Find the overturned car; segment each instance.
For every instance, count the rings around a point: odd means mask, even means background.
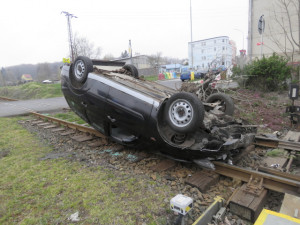
[[[138,71],[134,66],[118,62],[91,60],[87,57],[79,56],[73,64],[62,66],[62,91],[71,109],[94,128],[116,142],[130,146],[144,146],[148,144],[164,153],[180,159],[194,160],[203,158],[218,159],[224,159],[234,153],[250,144],[253,140],[255,131],[254,126],[248,126],[228,115],[233,113],[233,105],[228,100],[228,96],[216,95],[211,102],[201,102],[195,94],[173,90],[155,82],[146,81],[138,77]]]

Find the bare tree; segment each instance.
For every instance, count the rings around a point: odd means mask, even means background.
[[[294,62],[295,54],[300,54],[300,31],[299,27],[300,21],[300,0],[277,0],[274,5],[271,14],[273,17],[275,22],[272,27],[269,23],[270,38],[273,42],[280,50],[284,56],[292,62]],[[295,33],[298,32],[298,34]]]
[[[112,54],[109,53],[107,54],[103,57],[103,60],[111,60],[115,58]]]
[[[4,76],[5,70],[2,66],[2,69],[0,71],[0,86],[4,87],[3,86],[5,87],[6,86],[6,82]]]
[[[127,51],[126,49],[124,52],[122,52],[120,57],[123,58],[128,58],[129,56],[128,52]]]
[[[8,86],[17,84],[18,80],[16,75],[9,69],[1,67],[3,68],[0,71],[0,86]]]
[[[48,63],[40,63],[42,64],[38,64],[37,69],[37,79],[40,83],[41,82],[44,80],[48,79],[51,73],[50,67],[49,67]]]
[[[163,62],[162,53],[160,52],[156,52],[158,53],[148,56],[148,61],[151,66],[151,67],[156,68],[158,68]]]
[[[79,56],[84,56],[95,59],[100,57],[101,53],[101,48],[99,47],[95,47],[94,43],[90,42],[87,38],[83,37],[80,37],[76,32],[74,36],[73,46],[74,56],[75,58]]]
[[[169,57],[165,56],[167,57],[163,57],[163,63],[168,64],[176,64],[174,63],[178,64],[182,64],[183,62],[183,60],[178,58]]]
[[[218,67],[222,65],[225,65],[226,57],[226,56],[222,50],[218,51],[217,52],[214,57],[211,61],[207,63],[207,68],[208,70],[212,69],[216,69]]]

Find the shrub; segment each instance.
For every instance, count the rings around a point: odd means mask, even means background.
[[[275,91],[285,89],[287,86],[287,81],[291,76],[291,68],[287,64],[288,61],[283,57],[276,55],[274,52],[273,55],[269,57],[262,56],[264,58],[252,61],[252,63],[247,65],[242,69],[238,67],[233,70],[233,75],[237,77],[242,74],[250,75],[249,76],[246,82],[246,86],[264,91]]]

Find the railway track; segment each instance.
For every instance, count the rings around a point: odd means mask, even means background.
[[[0,95],[0,102],[3,101],[1,102],[6,101],[18,101],[18,100],[5,97],[1,97]]]
[[[244,182],[249,182],[249,180],[258,179],[260,180],[260,185],[270,190],[284,193],[288,193],[300,196],[300,177],[281,172],[274,172],[274,170],[269,170],[261,168],[262,171],[257,171],[248,169],[219,162],[214,162],[216,168],[215,172],[221,175],[228,177],[239,179]],[[32,113],[32,115],[40,119],[45,120],[52,123],[57,124],[57,126],[62,126],[66,127],[92,135],[102,139],[102,142],[107,143],[108,139],[107,137],[94,129],[90,127],[77,124],[37,113]],[[278,146],[278,142],[268,140],[268,146]],[[160,166],[163,168],[166,166],[162,165]],[[49,126],[49,124],[45,124],[45,126]],[[258,138],[257,140],[259,141],[262,139]],[[166,163],[170,163],[167,160]]]
[[[219,162],[214,162],[216,168],[216,172],[224,176],[230,177],[234,178],[239,179],[245,182],[248,182],[254,179],[259,179],[259,186],[265,187],[267,189],[279,192],[292,194],[295,195],[300,196],[300,183],[299,176],[294,176],[284,173],[277,172],[276,175],[274,172],[273,174],[267,173],[269,171],[263,172],[257,171],[243,168]]]
[[[101,133],[97,131],[93,128],[86,126],[81,125],[74,123],[62,120],[52,117],[37,113],[33,112],[31,114],[36,117],[41,119],[49,121],[58,125],[63,126],[76,130],[90,134],[103,139],[107,140],[107,137]]]

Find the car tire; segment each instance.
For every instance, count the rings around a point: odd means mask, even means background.
[[[74,82],[81,84],[85,83],[89,73],[93,71],[93,64],[91,60],[87,57],[83,56],[78,56],[80,57],[77,57],[74,63],[71,68],[71,72],[70,77],[71,75]]]
[[[208,103],[214,103],[220,101],[221,107],[221,111],[225,113],[224,114],[231,116],[233,116],[234,112],[234,103],[231,97],[225,94],[221,93],[216,93],[211,95],[206,99],[207,104]]]
[[[123,66],[123,70],[124,69],[130,72],[131,73],[130,77],[131,76],[135,78],[138,78],[139,76],[137,68],[133,65],[131,64],[127,64]]]
[[[165,118],[169,126],[175,131],[179,133],[187,133],[195,131],[200,125],[203,121],[205,111],[202,102],[198,99],[196,95],[189,93],[185,92],[181,92],[173,95],[171,97],[167,102],[165,108]]]

